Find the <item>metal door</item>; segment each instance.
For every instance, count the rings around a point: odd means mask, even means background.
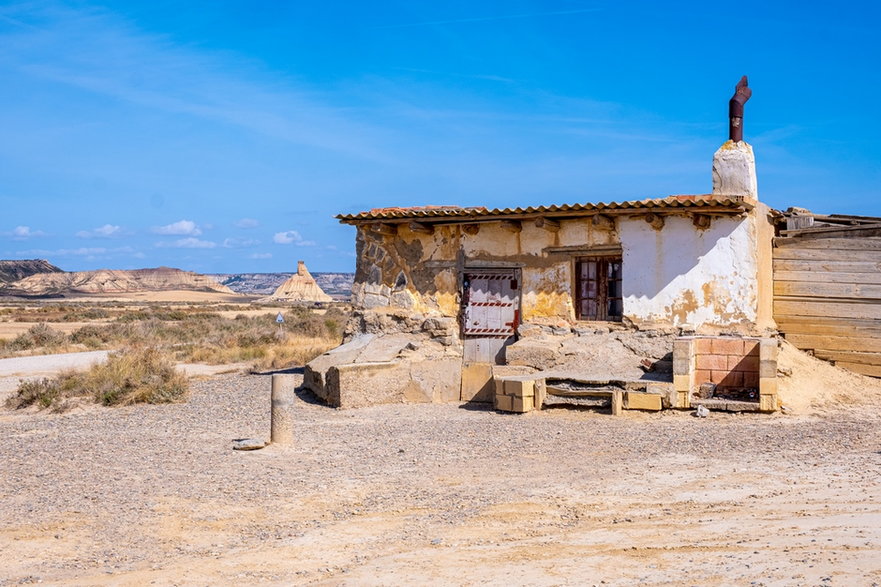
[[[465,337],[465,362],[501,363],[503,359],[502,352],[503,347],[513,341],[513,337],[519,322],[519,304],[520,298],[519,271],[512,269],[505,270],[473,270],[465,272],[463,282],[463,305],[462,330]]]

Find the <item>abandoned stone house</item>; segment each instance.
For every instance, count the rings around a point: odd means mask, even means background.
[[[851,217],[815,217],[804,211],[777,212],[759,201],[752,148],[741,140],[728,140],[714,155],[712,193],[626,201],[502,209],[446,207],[383,208],[337,218],[356,227],[357,262],[352,301],[359,311],[344,344],[307,365],[305,385],[332,405],[350,407],[397,401],[494,401],[498,409],[521,412],[558,402],[640,409],[687,408],[701,402],[718,409],[776,410],[777,321],[804,326],[803,315],[828,311],[829,299],[820,310],[809,308],[817,280],[835,281],[835,266],[792,268],[791,260],[777,259],[779,250],[837,251],[865,247],[874,219]],[[840,236],[842,230],[862,230],[860,241]],[[786,268],[786,281],[775,279],[775,262]],[[837,348],[838,354],[865,355],[864,349]],[[881,364],[877,356],[862,360],[868,369]],[[814,350],[821,343],[804,339]],[[881,256],[881,245],[869,249]]]

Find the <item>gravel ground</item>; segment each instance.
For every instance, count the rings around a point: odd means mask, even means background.
[[[36,582],[82,585],[320,584],[325,585],[473,584],[868,585],[881,583],[881,410],[841,411],[818,416],[716,415],[701,420],[682,413],[632,413],[616,418],[596,411],[556,409],[516,416],[460,405],[392,405],[349,411],[326,408],[303,395],[295,407],[296,442],[293,448],[272,447],[247,453],[230,450],[234,438],[269,438],[269,376],[221,376],[195,382],[187,404],[112,408],[89,406],[64,414],[0,411],[0,586]]]

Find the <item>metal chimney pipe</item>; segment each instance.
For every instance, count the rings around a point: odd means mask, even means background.
[[[752,92],[748,85],[748,81],[747,76],[743,76],[737,84],[735,88],[735,93],[729,101],[729,140],[739,142],[743,140],[743,126],[744,106],[751,96]]]

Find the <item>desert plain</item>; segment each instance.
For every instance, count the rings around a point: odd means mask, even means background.
[[[701,420],[686,412],[636,413],[616,418],[600,411],[552,409],[520,415],[497,413],[485,405],[388,405],[356,410],[332,410],[300,391],[294,410],[295,443],[247,452],[231,450],[235,438],[269,438],[270,376],[226,373],[196,379],[186,403],[108,408],[87,404],[63,413],[4,410],[0,416],[0,585],[206,585],[210,584],[397,585],[403,584],[496,585],[873,585],[881,582],[881,408],[852,398],[801,414],[747,415],[717,414]]]
[[[332,409],[299,388],[293,411],[294,444],[244,452],[233,450],[233,441],[243,438],[269,439],[271,373],[249,374],[248,365],[180,365],[191,378],[191,392],[184,403],[107,407],[80,401],[65,411],[0,408],[0,585],[213,585],[217,584],[316,585],[881,585],[881,382],[843,371],[784,345],[780,357],[780,392],[787,410],[773,414],[714,413],[699,419],[690,411],[628,412],[617,418],[602,410],[553,408],[524,414],[498,413],[487,404],[400,404],[348,410]],[[0,358],[0,401],[14,392],[18,379],[49,375],[77,360],[83,366],[107,354],[101,350],[75,355]],[[252,320],[268,310],[206,306],[203,310]],[[13,335],[18,327],[9,315],[1,327]],[[303,370],[296,365],[284,370],[300,382]],[[96,328],[116,317],[91,320]],[[65,321],[47,325],[66,332]],[[114,312],[144,309],[111,307]]]

